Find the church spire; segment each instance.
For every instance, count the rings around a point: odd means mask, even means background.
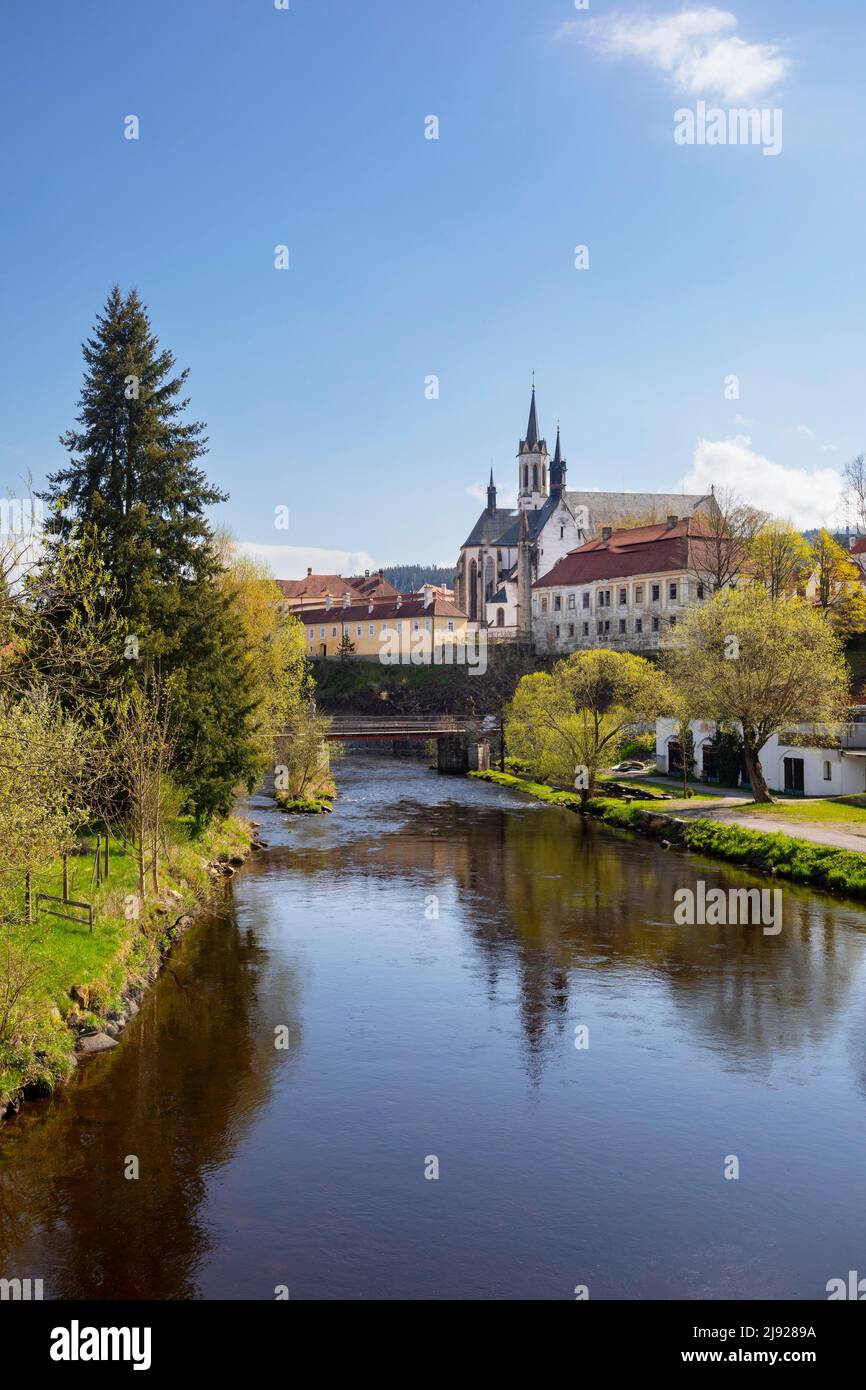
[[[559,423],[557,426],[557,432],[555,452],[550,469],[550,491],[552,496],[562,496],[565,489],[566,462],[562,455]]]
[[[526,437],[525,441],[530,451],[535,449],[539,440],[536,405],[535,389],[535,385],[533,380],[530,410]]]
[[[491,515],[495,514],[497,508],[496,499],[496,490],[494,482],[492,465],[491,467],[489,483],[487,490],[487,507],[488,511]]]

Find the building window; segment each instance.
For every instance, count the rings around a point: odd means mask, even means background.
[[[548,610],[548,601],[546,596],[541,597],[541,612],[545,614]]]
[[[496,623],[497,627],[504,627],[504,610],[501,608],[497,608]]]
[[[309,631],[309,637],[310,639],[314,639],[314,628],[310,628]]]
[[[388,630],[386,623],[381,623],[380,627],[381,633],[386,633]]]
[[[697,585],[697,596],[698,600],[703,600],[704,596],[704,584],[700,581]]]
[[[413,630],[417,632],[418,631],[420,630],[420,623],[417,621],[415,621],[413,626]]]
[[[583,631],[583,636],[588,638],[589,634],[589,623],[584,621],[582,625]]]
[[[672,626],[676,625],[676,615],[672,615],[670,618],[670,626]]]
[[[619,590],[619,606],[626,606],[627,602],[627,589],[622,587]]]
[[[653,603],[658,603],[660,599],[660,584],[653,584],[651,587],[651,598]]]
[[[583,609],[589,609],[590,605],[590,596],[589,592],[584,592],[582,596],[582,605]]]
[[[447,625],[447,629],[449,633],[454,633],[454,620],[448,620]]]
[[[564,526],[560,526],[560,539],[564,539]]]
[[[569,627],[569,637],[574,637],[575,633],[575,624],[570,622]]]
[[[569,609],[574,609],[576,605],[575,602],[575,596],[573,592],[568,595],[568,605],[567,605]]]
[[[642,584],[635,587],[635,604],[638,606],[642,606],[644,599],[644,589]]]
[[[371,623],[368,629],[368,636],[373,637],[375,633],[375,625]]]
[[[336,627],[332,627],[332,637],[336,639],[337,633],[337,629]]]
[[[597,635],[600,636],[603,634],[603,623],[600,619],[597,622]]]
[[[635,631],[638,635],[642,633],[642,618],[637,618],[635,621]]]
[[[671,601],[676,602],[678,594],[678,586],[676,582],[671,582],[669,586],[669,597]]]
[[[554,611],[558,612],[561,611],[561,596],[557,594],[554,598]]]
[[[652,617],[652,629],[655,633],[659,631],[659,621],[658,617]]]
[[[362,625],[356,625],[356,636],[361,638],[362,634]]]
[[[555,635],[558,639],[560,635],[560,625],[557,624],[555,627]]]
[[[625,619],[619,619],[619,630],[620,634],[625,634],[627,626]]]
[[[823,764],[823,776],[824,780],[828,781],[832,780],[832,770],[830,761],[825,760]]]
[[[321,627],[320,630],[320,637],[324,639],[326,635],[326,631],[325,627]]]

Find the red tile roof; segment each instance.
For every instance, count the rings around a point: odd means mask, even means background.
[[[464,619],[468,616],[452,602],[437,597],[427,606],[419,598],[404,598],[399,607],[395,600],[372,599],[372,612],[369,603],[344,605],[337,601],[330,607],[301,609],[295,616],[306,625],[346,622],[352,623],[397,618],[447,617]]]
[[[352,581],[339,575],[319,574],[312,574],[298,580],[275,580],[278,586],[285,597],[290,598],[317,596],[323,596],[329,593],[342,596],[344,592],[357,593]]]
[[[699,568],[700,546],[712,537],[692,516],[670,526],[665,523],[614,531],[608,540],[593,540],[570,552],[532,585],[535,589],[582,584],[594,581],[673,572]]]

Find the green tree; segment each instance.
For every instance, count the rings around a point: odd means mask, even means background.
[[[183,604],[183,587],[216,572],[205,508],[226,499],[195,463],[206,451],[203,423],[182,420],[189,401],[182,395],[189,371],[176,372],[172,352],[160,348],[144,307],[134,290],[124,297],[115,284],[91,338],[83,345],[85,372],[76,426],[60,437],[71,461],[51,476],[44,497],[53,507],[49,528],[68,540],[77,523],[94,525],[104,536],[104,558],[119,593],[119,611],[155,657],[178,645],[177,617]]]
[[[538,777],[578,787],[584,799],[593,794],[600,769],[615,762],[622,744],[636,723],[653,720],[670,707],[671,693],[665,678],[656,666],[639,656],[601,649],[574,653],[556,664],[551,673],[536,673],[522,678],[508,709],[506,731],[510,752],[528,762]]]
[[[769,521],[757,532],[750,545],[749,552],[754,580],[764,586],[773,599],[783,598],[795,592],[802,573],[809,566],[810,550],[807,540],[789,523],[780,521]]]
[[[823,528],[813,543],[810,554],[812,573],[806,592],[819,610],[843,639],[866,630],[866,597],[859,568],[849,553]]]
[[[839,639],[817,609],[801,598],[776,603],[765,589],[752,585],[740,590],[722,589],[704,606],[693,606],[677,629],[677,645],[668,649],[665,659],[675,690],[687,692],[691,706],[704,716],[737,723],[742,730],[745,763],[756,802],[772,801],[761,766],[760,753],[771,736],[799,723],[828,726],[843,720],[850,679]]]

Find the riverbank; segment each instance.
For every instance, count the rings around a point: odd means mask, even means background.
[[[21,924],[4,939],[4,979],[0,1012],[0,1123],[30,1098],[49,1093],[70,1078],[80,1057],[114,1047],[128,1022],[137,1013],[143,993],[159,973],[175,942],[256,847],[254,824],[233,816],[197,832],[190,821],[177,821],[165,843],[159,862],[160,891],[139,899],[137,861],[125,841],[109,842],[109,875],[100,886],[91,886],[96,836],[82,836],[68,862],[68,899],[93,904],[93,930],[82,920],[71,921],[47,914],[47,907],[81,918],[81,911],[56,901],[34,914],[33,924]],[[33,874],[32,892],[62,896],[63,870],[60,860]]]
[[[687,819],[660,810],[657,805],[596,796],[583,803],[576,793],[558,791],[527,779],[491,771],[471,772],[468,776],[525,792],[539,800],[594,817],[615,828],[634,831],[675,847],[703,854],[800,884],[866,899],[866,854],[834,844],[820,844],[773,829],[754,829],[738,823],[724,823],[702,815]]]

